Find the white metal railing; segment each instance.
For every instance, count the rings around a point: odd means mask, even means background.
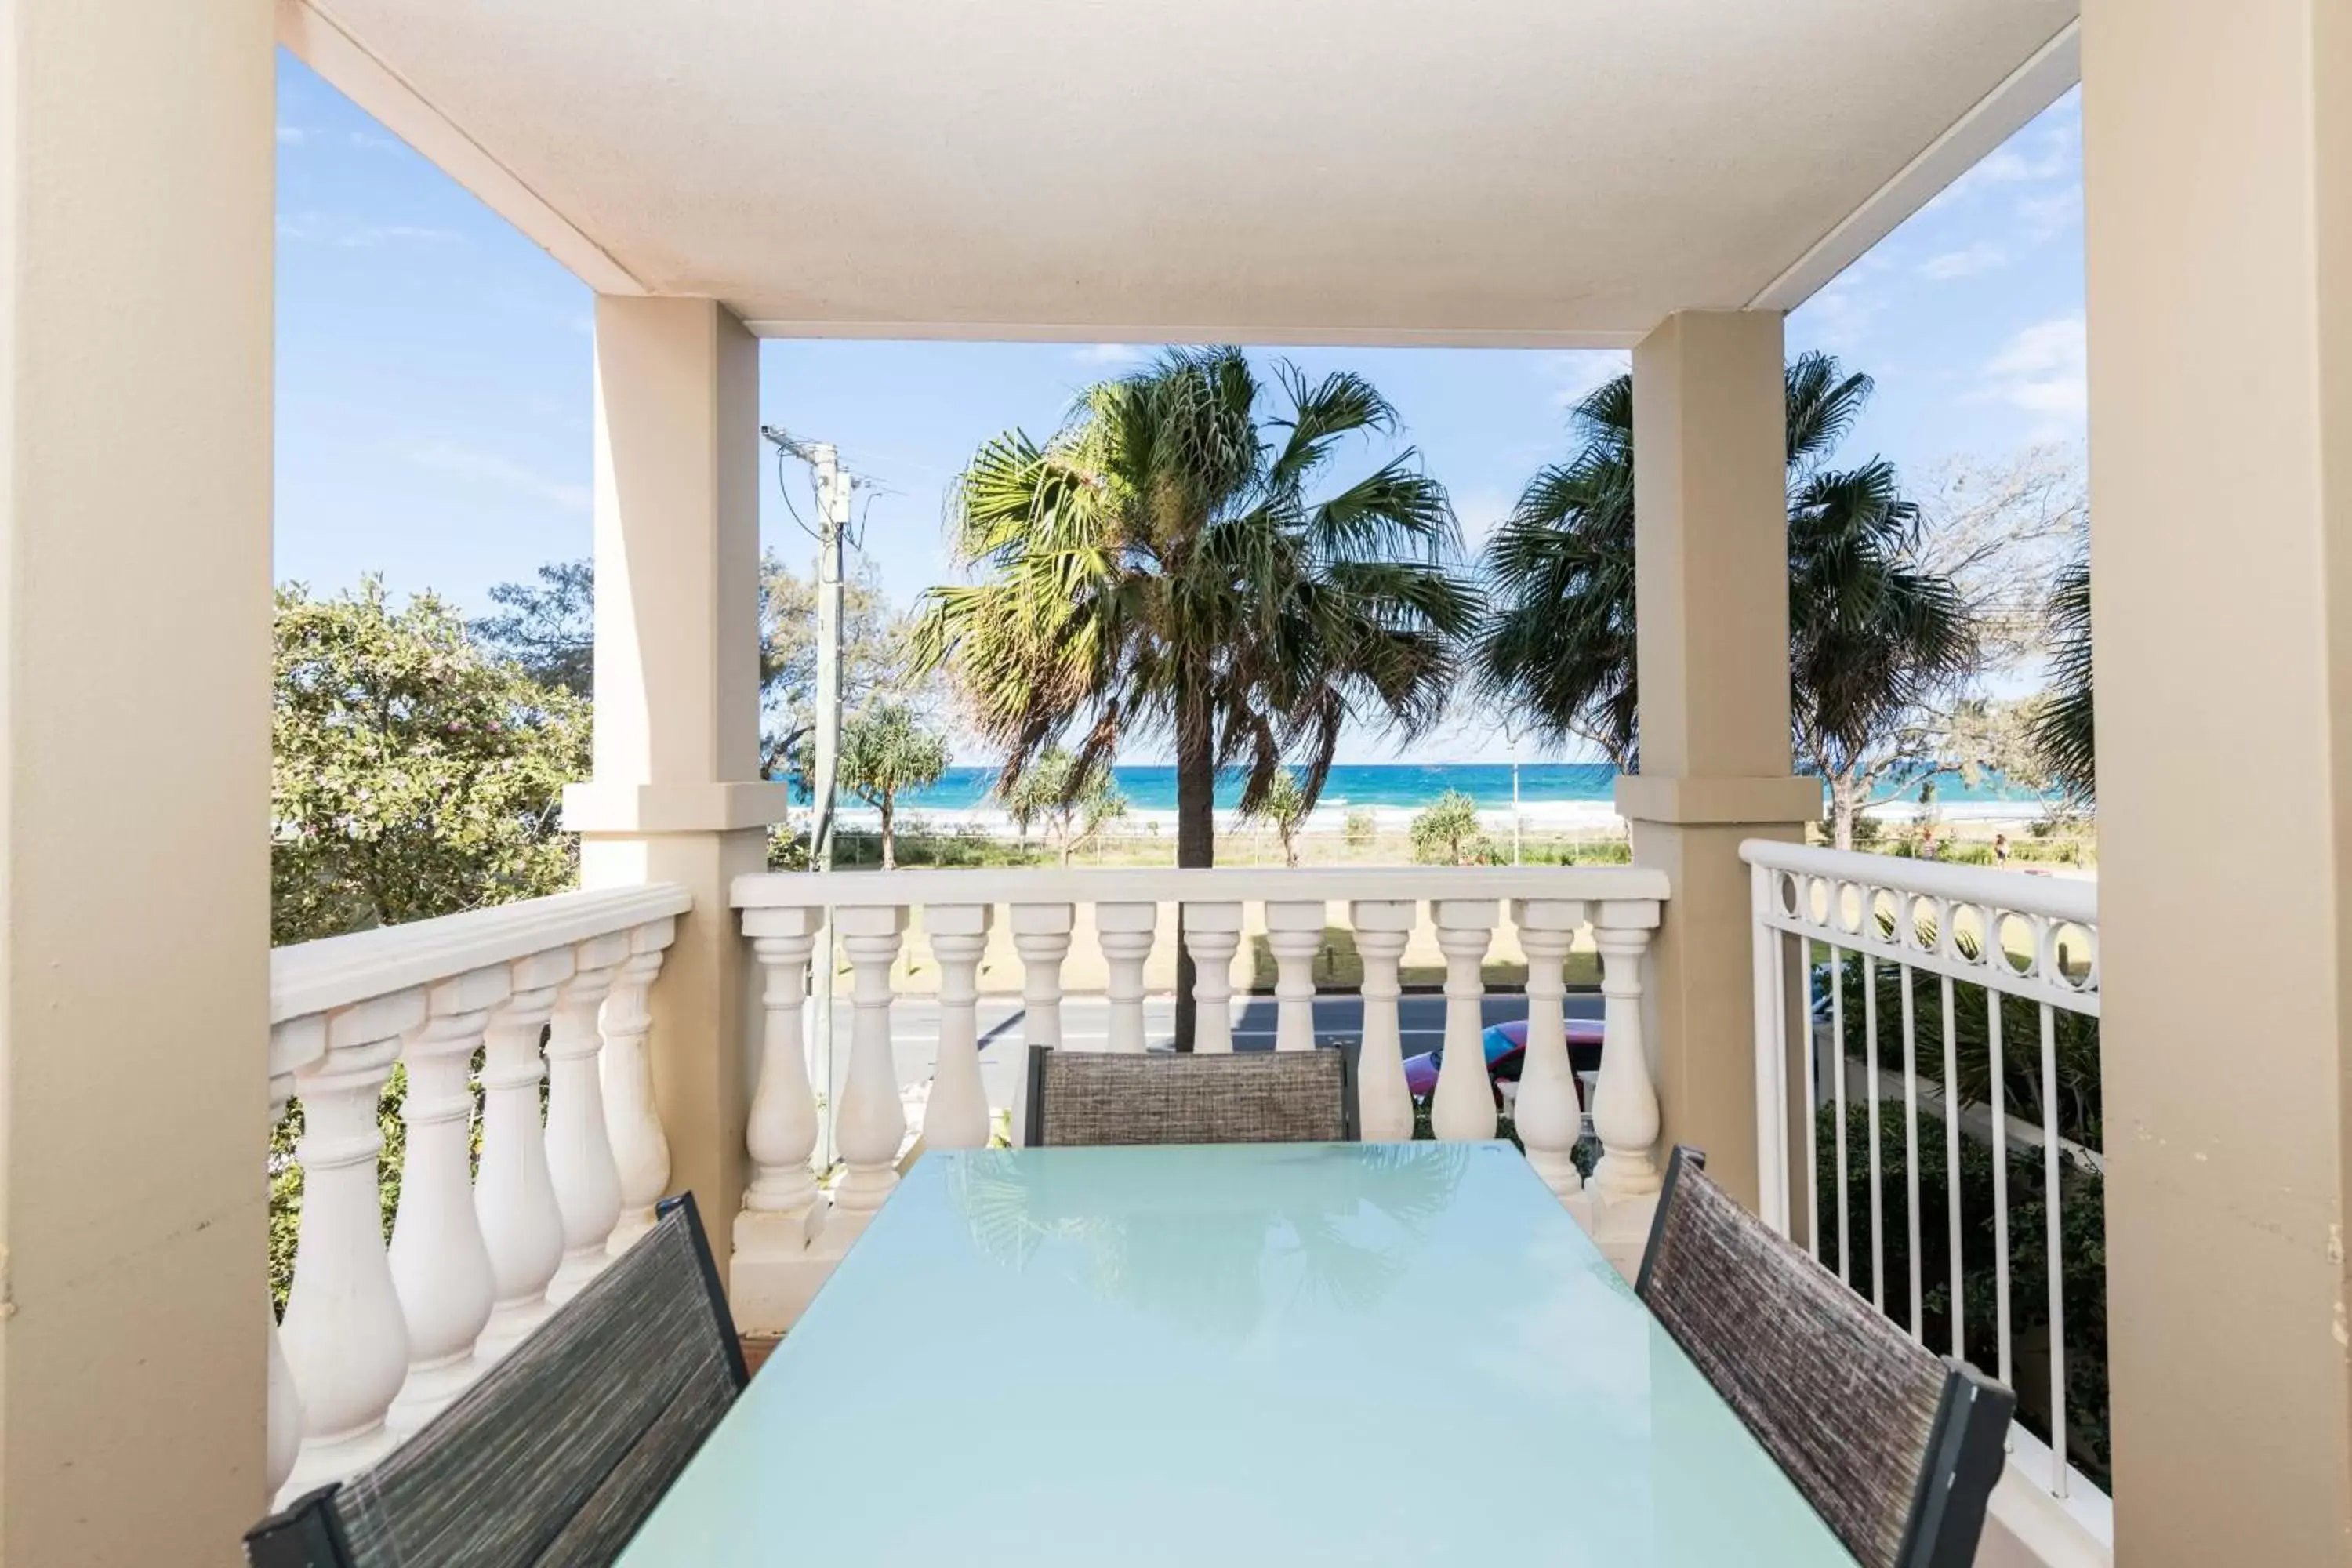
[[[1023,1043],[1061,1046],[1062,967],[1086,907],[1106,961],[1109,1050],[1146,1049],[1145,968],[1160,938],[1163,905],[1181,905],[1184,946],[1197,966],[1195,1050],[1232,1050],[1233,966],[1250,903],[1263,904],[1266,944],[1277,971],[1276,1049],[1313,1048],[1313,965],[1336,905],[1341,908],[1362,963],[1360,1108],[1364,1138],[1402,1141],[1414,1132],[1398,1014],[1401,959],[1425,910],[1445,963],[1444,1056],[1430,1110],[1438,1138],[1491,1139],[1498,1124],[1481,1043],[1482,966],[1506,907],[1528,960],[1530,1025],[1513,1121],[1532,1164],[1565,1200],[1585,1188],[1571,1157],[1584,1121],[1564,1036],[1564,963],[1580,931],[1591,929],[1603,969],[1605,1047],[1591,1117],[1603,1152],[1592,1184],[1601,1199],[1655,1191],[1659,1109],[1643,1044],[1640,964],[1668,890],[1663,872],[1635,868],[1313,868],[918,870],[742,877],[731,893],[765,976],[765,1039],[747,1141],[755,1173],[736,1232],[737,1310],[757,1327],[784,1327],[814,1285],[761,1283],[804,1262],[827,1269],[891,1189],[908,1127],[892,1058],[892,972],[916,912],[940,972],[938,1050],[921,1133],[929,1147],[976,1147],[989,1139],[991,1114],[979,1068],[976,969],[1001,908],[1021,964]],[[848,1069],[833,1121],[843,1173],[827,1200],[811,1175],[820,1121],[805,1054],[805,1008],[813,957],[828,908],[853,976]]]
[[[2049,1373],[2046,1390],[2021,1390],[2022,1405],[2045,1404],[2050,1440],[2014,1444],[2011,1459],[2034,1455],[2032,1481],[2060,1500],[2080,1500],[2074,1514],[2095,1525],[2106,1500],[2069,1464],[2064,1224],[2069,1173],[2096,1171],[2098,1159],[2063,1127],[2059,1037],[2100,1013],[2096,889],[2095,882],[1751,840],[1740,851],[1751,868],[1756,936],[1754,971],[1760,1193],[1764,1215],[1787,1235],[1797,1231],[1796,1200],[1803,1198],[1801,1240],[1825,1263],[1925,1342],[1927,1290],[1947,1292],[1950,1353],[1968,1356],[1968,1224],[1962,1199],[1963,1138],[1990,1148],[1995,1374],[2016,1387],[2016,1326],[2012,1323],[2011,1141],[2040,1157]],[[1882,1174],[1882,1118],[1900,1100],[1904,1193],[1902,1303],[1889,1304],[1887,1184]],[[1942,1121],[1947,1202],[1942,1237],[1923,1236],[1919,1118],[1923,1101]],[[1854,1231],[1865,1219],[1851,1212],[1850,1102],[1861,1099],[1869,1256],[1856,1258]],[[2013,1022],[2021,1014],[2034,1022],[2039,1072],[2012,1073]],[[1818,1193],[1821,1111],[1832,1112],[1830,1202]],[[1945,1279],[1923,1278],[1923,1253],[1938,1242],[1946,1252]],[[1801,1121],[1803,1184],[1794,1180],[1791,1121]],[[1990,1102],[1976,1112],[1961,1086],[1981,1082]],[[2025,1078],[2024,1116],[2011,1114],[2012,1087]]]
[[[651,1092],[646,995],[690,897],[681,888],[656,885],[563,895],[280,948],[273,952],[269,1089],[272,1125],[299,1099],[304,1127],[295,1155],[304,1184],[293,1275],[282,1321],[270,1328],[268,1475],[273,1490],[287,1494],[352,1472],[435,1413],[647,1226],[668,1176],[668,1152]],[[396,1065],[407,1068],[399,1205],[388,1247],[381,1216],[379,1102]],[[468,1080],[476,1049],[482,1049],[479,1172],[473,1171],[476,1099]]]

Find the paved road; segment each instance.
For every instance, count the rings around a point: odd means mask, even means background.
[[[1016,1105],[1024,1060],[1024,1010],[1018,999],[982,999],[978,1005],[982,1077],[992,1107],[1002,1109]],[[901,1085],[928,1084],[935,1059],[939,1010],[935,998],[915,997],[897,1000],[892,1008],[893,1054]],[[1444,998],[1433,994],[1412,994],[1400,1000],[1400,1029],[1407,1057],[1434,1048],[1443,1039]],[[1100,995],[1066,996],[1062,1004],[1063,1039],[1070,1046],[1099,1048],[1108,1039],[1108,1003]],[[1272,1049],[1276,1027],[1276,1003],[1271,996],[1236,997],[1234,1032],[1237,1050]],[[1312,1005],[1318,1041],[1337,1042],[1359,1037],[1362,1001],[1353,994],[1318,997]],[[1173,1037],[1173,996],[1162,994],[1145,999],[1146,1038],[1153,1045],[1167,1045]],[[1525,996],[1505,994],[1485,997],[1480,1011],[1487,1026],[1526,1016]],[[836,1005],[834,1073],[836,1091],[845,1080],[848,1057],[849,1008],[845,998]],[[1587,991],[1569,994],[1565,1008],[1570,1017],[1600,1018],[1603,998]]]

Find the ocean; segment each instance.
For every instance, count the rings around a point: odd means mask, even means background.
[[[1482,811],[1509,812],[1512,801],[1512,765],[1507,763],[1402,763],[1334,764],[1318,805],[1319,812],[1369,809],[1380,816],[1419,810],[1450,788],[1471,796]],[[1614,771],[1605,763],[1529,763],[1518,767],[1518,799],[1528,815],[1606,816],[1613,796]],[[902,798],[906,809],[955,816],[992,812],[996,770],[985,767],[951,767],[935,785]],[[1175,811],[1176,769],[1167,765],[1120,765],[1113,773],[1133,812],[1154,816]],[[2032,802],[2032,795],[1989,775],[1971,789],[1957,773],[1936,776],[1938,805],[1948,810]],[[1239,777],[1227,776],[1220,780],[1215,805],[1226,812],[1238,805]],[[1918,779],[1879,792],[1883,802],[1916,801]]]

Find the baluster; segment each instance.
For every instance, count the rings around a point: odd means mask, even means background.
[[[491,1360],[536,1324],[547,1310],[546,1290],[562,1263],[564,1247],[563,1221],[550,1173],[541,1105],[541,1087],[545,1070],[540,1049],[542,1033],[557,1005],[560,986],[574,973],[574,953],[565,947],[516,961],[510,967],[511,994],[494,1012],[486,1031],[481,1148],[474,1195],[478,1220],[489,1253],[496,1296],[490,1322],[478,1344],[478,1352]]]
[[[1112,1052],[1139,1053],[1146,1050],[1145,998],[1145,968],[1155,941],[1157,905],[1147,902],[1097,904],[1094,918],[1108,969],[1107,992],[1108,1003],[1108,1047]]]
[[[307,1483],[346,1473],[367,1463],[390,1445],[383,1422],[406,1375],[409,1342],[385,1248],[379,1187],[379,1103],[405,1034],[425,1016],[425,991],[413,988],[352,1005],[328,1020],[325,1054],[295,1074],[306,1123],[297,1154],[303,1167],[304,1191],[294,1275],[279,1338],[302,1402],[304,1446],[294,1473]]]
[[[1641,1000],[1640,962],[1659,916],[1655,901],[1613,900],[1601,904],[1594,934],[1603,964],[1604,1039],[1602,1060],[1595,1093],[1594,1129],[1604,1151],[1591,1184],[1610,1202],[1655,1192],[1663,1180],[1653,1152],[1661,1129],[1660,1110],[1650,1071]]]
[[[1182,908],[1182,938],[1195,965],[1195,1033],[1192,1049],[1199,1054],[1221,1054],[1232,1051],[1232,961],[1238,949],[1244,906],[1238,902],[1187,903]]]
[[[1268,948],[1276,962],[1276,1050],[1308,1050],[1314,1048],[1313,1000],[1316,993],[1311,966],[1323,942],[1327,910],[1322,901],[1269,901],[1265,906]]]
[[[405,1041],[403,1053],[409,1079],[403,1110],[407,1137],[398,1210],[388,1258],[406,1322],[409,1355],[406,1380],[389,1419],[394,1430],[404,1433],[421,1425],[470,1382],[478,1370],[474,1346],[490,1317],[494,1296],[490,1260],[474,1206],[471,1164],[473,1100],[469,1080],[472,1056],[483,1038],[492,1009],[510,994],[509,966],[502,964],[468,972],[430,988],[427,1018]]]
[[[1070,949],[1076,912],[1070,904],[1014,904],[1009,913],[1014,948],[1023,963],[1024,1037],[1026,1045],[1059,1047],[1062,1043],[1060,1005],[1062,994],[1061,967]]]
[[[617,1257],[654,1226],[656,1203],[667,1188],[671,1158],[654,1089],[650,1049],[650,991],[675,935],[676,920],[667,919],[636,928],[631,933],[631,955],[622,967],[601,1013],[604,1047],[601,1063],[607,1130],[619,1184],[621,1213],[604,1245],[609,1256]]]
[[[551,1307],[569,1300],[608,1262],[606,1245],[621,1211],[620,1178],[610,1140],[602,1090],[600,1011],[630,952],[630,934],[624,931],[593,938],[575,945],[575,975],[561,988],[546,1046],[549,1089],[545,1131],[550,1173],[562,1218],[564,1252],[547,1295]]]
[[[284,1353],[276,1308],[269,1305],[266,1352],[266,1479],[270,1498],[278,1497],[293,1472],[302,1444],[303,1411],[294,1375]],[[275,1066],[284,1048],[290,1046],[299,1056],[311,1056],[323,1048],[323,1020],[308,1016],[274,1028],[271,1056]],[[284,1117],[295,1084],[291,1071],[273,1072],[269,1081],[269,1119],[272,1131]]]
[[[744,1264],[798,1259],[823,1219],[824,1204],[811,1167],[819,1131],[815,1103],[808,1075],[804,1018],[810,965],[823,911],[814,908],[763,908],[744,910],[742,920],[764,973],[764,1033],[759,1077],[747,1127],[747,1145],[755,1172],[734,1225],[735,1278],[741,1280]]]
[[[1446,961],[1444,1058],[1432,1102],[1432,1127],[1440,1140],[1473,1141],[1495,1138],[1499,1122],[1484,1051],[1481,968],[1497,916],[1497,903],[1491,900],[1444,900],[1432,903],[1438,944]]]
[[[1349,905],[1349,918],[1361,965],[1361,1039],[1359,1062],[1360,1136],[1366,1142],[1408,1142],[1413,1134],[1413,1109],[1403,1067],[1399,1021],[1400,963],[1414,923],[1417,905],[1409,900],[1358,900]]]
[[[844,906],[835,910],[835,924],[854,971],[850,1060],[845,1090],[835,1124],[841,1155],[846,1169],[834,1194],[835,1223],[848,1222],[843,1243],[854,1239],[897,1184],[896,1163],[908,1129],[894,1061],[890,1023],[890,971],[898,955],[908,916],[902,906]]]
[[[1580,901],[1530,900],[1514,901],[1511,911],[1528,963],[1528,1017],[1521,1076],[1514,1110],[1514,1122],[1530,1165],[1562,1199],[1571,1198],[1582,1191],[1583,1182],[1571,1156],[1581,1132],[1582,1115],[1565,1035],[1564,963],[1578,928],[1585,922],[1585,909]]]
[[[927,1147],[940,1149],[984,1148],[990,1133],[990,1109],[979,1066],[976,974],[994,914],[992,905],[930,905],[924,910],[923,925],[940,973],[938,1051],[924,1118],[923,1137]]]

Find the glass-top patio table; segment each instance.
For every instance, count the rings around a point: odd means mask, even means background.
[[[1394,1144],[1051,1149],[932,1152],[919,1162],[631,1544],[625,1568],[959,1564],[971,1567],[1584,1564],[1642,1568],[1851,1564],[1838,1542],[1508,1144]]]

